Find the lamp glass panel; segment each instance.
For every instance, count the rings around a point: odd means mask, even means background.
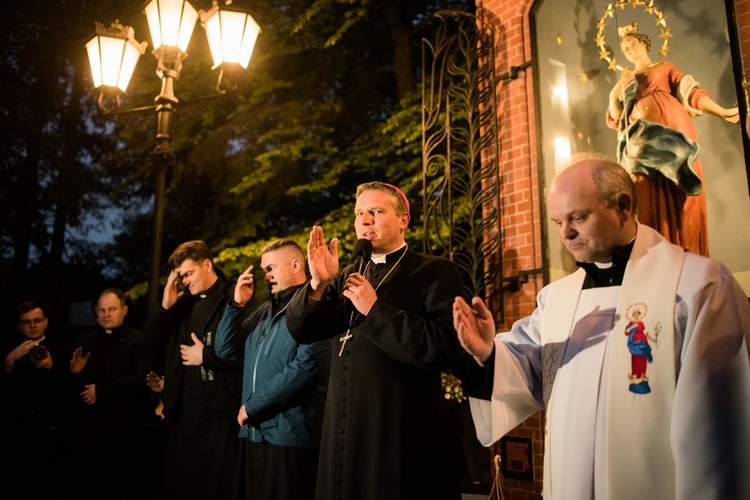
[[[101,66],[101,60],[99,48],[99,37],[95,35],[86,45],[94,86],[96,88],[102,85]]]
[[[123,55],[122,65],[120,71],[120,73],[117,85],[123,92],[125,92],[132,76],[136,65],[141,55],[140,47],[130,43],[125,44],[125,51]]]
[[[103,85],[113,86],[117,86],[119,78],[120,70],[122,64],[124,45],[127,43],[125,39],[109,37],[110,36],[99,36],[102,61],[102,81]]]
[[[178,46],[178,36],[180,32],[180,25],[183,8],[183,0],[156,0],[160,6],[158,7],[162,44],[168,46]]]
[[[240,12],[226,11],[221,11],[221,26],[222,34],[223,60],[226,62],[235,63],[239,62],[239,58],[246,15]]]
[[[260,27],[252,17],[248,15],[245,28],[242,42],[242,46],[239,57],[239,63],[243,68],[247,68],[256,42],[260,32]]]
[[[149,28],[151,35],[154,49],[158,49],[162,44],[161,29],[159,19],[159,11],[158,0],[153,0],[145,6],[144,11],[147,17]]]
[[[245,36],[242,37],[242,48],[240,52],[239,64],[244,68],[247,68],[248,63],[250,62],[250,58],[253,54],[253,50],[255,47],[255,43],[258,39],[258,35],[260,34],[260,27],[251,16],[247,16],[247,21],[245,24]]]
[[[209,17],[204,20],[203,25],[205,29],[210,49],[214,64],[213,68],[218,67],[223,61],[221,30],[220,16],[218,15],[219,11],[217,10]]]
[[[190,3],[186,1],[183,6],[182,13],[181,23],[179,28],[179,32],[176,44],[181,51],[186,52],[193,31],[199,15],[197,11]]]

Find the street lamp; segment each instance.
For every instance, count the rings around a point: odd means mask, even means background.
[[[156,305],[158,299],[163,221],[164,197],[167,167],[175,160],[170,143],[173,111],[178,101],[174,93],[174,82],[179,78],[182,62],[187,56],[186,49],[199,16],[206,31],[215,69],[226,63],[236,63],[246,69],[261,28],[250,15],[232,9],[220,8],[215,0],[208,11],[196,10],[189,1],[181,0],[150,0],[144,7],[154,47],[153,54],[157,60],[157,74],[162,82],[161,92],[155,99],[155,106],[145,109],[155,109],[157,116],[156,146],[151,154],[156,174],[150,270],[148,288],[148,307],[150,312]],[[115,96],[118,108],[120,94],[125,92],[138,60],[148,44],[135,42],[133,29],[116,22],[108,28],[97,22],[95,35],[86,44],[95,88],[100,88],[99,107],[106,113],[113,113],[104,106],[104,94]]]
[[[220,9],[215,3],[212,8],[207,11],[200,11],[201,21],[206,31],[211,52],[214,63],[213,70],[225,62],[238,64],[244,68],[247,68],[255,43],[260,32],[260,27],[250,15],[238,11],[227,9]]]
[[[96,22],[96,33],[85,45],[89,59],[95,88],[104,87],[119,89],[121,92],[125,92],[139,58],[145,51],[148,42],[138,43],[134,38],[133,28],[121,25],[118,20],[111,24],[110,28],[106,28],[100,23]],[[99,101],[99,106],[103,108],[103,100],[104,92],[100,92]],[[120,92],[115,94],[119,100]]]

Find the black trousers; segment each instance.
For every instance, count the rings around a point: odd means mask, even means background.
[[[314,500],[318,463],[319,448],[307,448],[278,446],[268,443],[255,443],[244,438],[240,447],[238,463],[238,483],[234,497],[239,500]]]
[[[201,422],[197,425],[193,422],[187,423],[169,424],[165,462],[164,499],[216,500],[230,498],[235,481],[237,450],[239,443],[238,435],[239,427],[234,417]]]

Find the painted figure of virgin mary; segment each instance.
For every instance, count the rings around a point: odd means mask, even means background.
[[[634,175],[639,200],[637,217],[640,222],[655,229],[671,242],[700,255],[708,255],[706,204],[703,173],[696,134],[691,118],[707,112],[734,124],[739,122],[738,108],[725,108],[715,102],[692,76],[684,74],[670,62],[653,62],[649,55],[651,42],[647,35],[638,32],[637,22],[618,30],[621,40],[622,53],[634,66],[634,70],[625,70],[622,77],[610,92],[606,124],[618,132],[618,161]]]

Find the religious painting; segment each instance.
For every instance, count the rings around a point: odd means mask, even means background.
[[[637,215],[640,223],[654,227],[672,242],[691,251],[716,258],[727,266],[750,295],[750,223],[735,214],[750,213],[750,200],[735,87],[742,70],[733,67],[725,5],[695,0],[668,1],[664,0],[544,0],[536,3],[532,16],[536,46],[537,108],[541,166],[547,187],[574,154],[596,151],[616,160],[633,174],[640,200]],[[549,277],[553,281],[573,271],[576,264],[560,243],[556,226],[546,222]]]

